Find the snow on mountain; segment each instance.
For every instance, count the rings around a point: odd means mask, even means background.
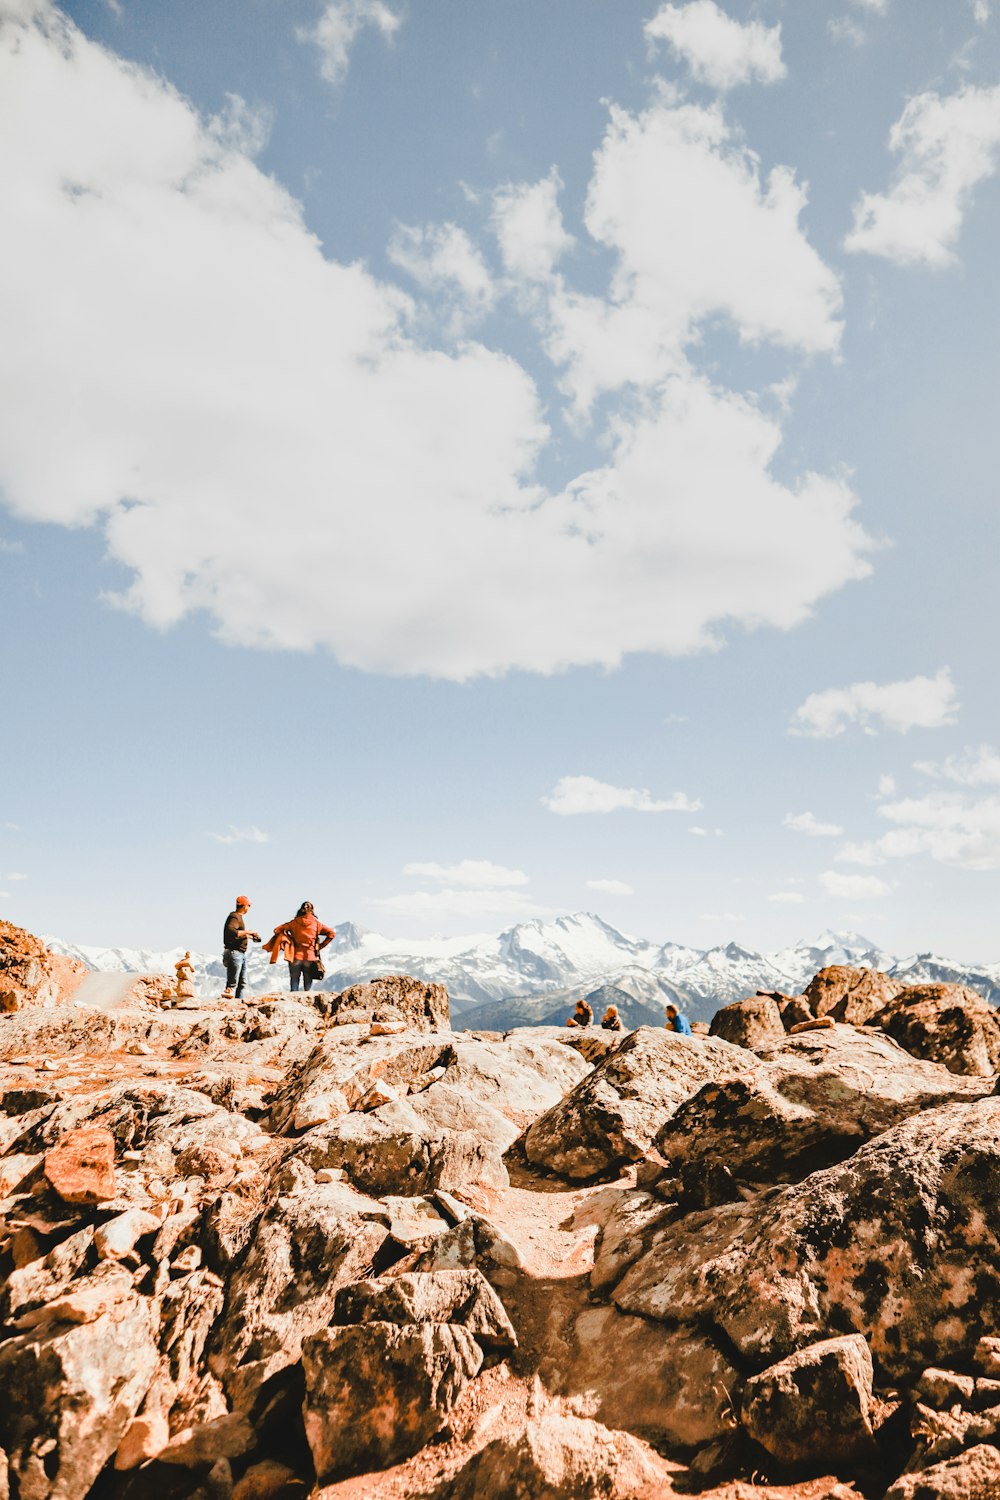
[[[858,933],[829,931],[776,952],[762,954],[733,943],[703,951],[671,942],[657,943],[625,934],[592,913],[574,913],[547,922],[532,920],[497,933],[420,939],[389,938],[347,921],[337,926],[337,939],[325,952],[327,975],[322,988],[336,991],[388,972],[407,973],[447,985],[455,1015],[471,1026],[501,1026],[504,1016],[549,1014],[549,1006],[531,1003],[547,997],[556,1008],[567,998],[612,984],[631,996],[636,1004],[658,1013],[667,999],[675,1000],[694,1018],[708,1019],[719,1006],[762,989],[797,993],[819,969],[834,963],[879,968],[908,982],[963,983],[1000,1002],[1000,965],[966,964],[926,954],[899,960]],[[143,949],[76,947],[46,937],[52,950],[80,959],[94,970],[134,972],[171,972],[183,949],[155,952]],[[288,985],[285,964],[271,965],[260,947],[250,954],[249,983],[255,993],[277,992]],[[192,953],[199,994],[219,994],[225,981],[220,954]]]

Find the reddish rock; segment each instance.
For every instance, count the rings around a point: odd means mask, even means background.
[[[803,997],[816,1016],[830,1016],[833,1020],[862,1025],[876,1016],[883,1008],[904,986],[880,971],[835,965],[820,970],[805,989]]]
[[[63,1201],[73,1204],[94,1204],[114,1199],[116,1191],[115,1170],[115,1141],[110,1131],[99,1126],[83,1126],[64,1135],[45,1156],[43,1171],[48,1183]]]
[[[993,1446],[982,1443],[969,1448],[946,1461],[938,1463],[918,1473],[904,1475],[886,1492],[884,1500],[995,1500],[1000,1493],[1000,1452]]]
[[[953,1073],[987,1077],[1000,1070],[1000,1017],[984,997],[961,985],[929,984],[904,988],[878,1013],[877,1024],[913,1055],[940,1063]]]
[[[710,1035],[749,1049],[783,1039],[785,1031],[778,1005],[772,996],[758,995],[734,1002],[717,1011],[710,1026]]]

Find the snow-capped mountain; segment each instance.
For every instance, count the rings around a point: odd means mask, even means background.
[[[522,1017],[521,1024],[537,1024],[570,997],[613,986],[632,997],[638,1007],[658,1015],[669,998],[697,1019],[707,1019],[722,1005],[763,988],[798,993],[817,970],[832,963],[878,968],[908,982],[964,983],[1000,1003],[1000,964],[964,964],[926,953],[898,960],[858,933],[832,932],[765,955],[732,943],[704,951],[673,943],[657,943],[624,934],[594,914],[576,913],[545,922],[538,920],[522,923],[496,934],[415,940],[388,938],[347,921],[338,925],[336,941],[324,952],[327,975],[322,987],[333,992],[388,972],[405,972],[447,985],[455,1017],[468,1026],[496,1027]],[[44,939],[54,951],[75,957],[97,971],[171,972],[183,949],[160,952],[122,948],[73,947],[53,938]],[[255,993],[282,990],[288,983],[284,963],[272,967],[260,947],[250,955],[250,986]],[[220,955],[193,952],[199,993],[218,994],[225,981]]]

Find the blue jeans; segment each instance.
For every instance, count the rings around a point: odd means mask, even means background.
[[[233,949],[225,949],[223,955],[223,959],[226,972],[226,989],[234,989],[236,998],[241,998],[244,991],[247,975],[247,952]]]
[[[303,991],[310,991],[313,983],[313,967],[311,959],[302,961],[293,961],[289,963],[290,987],[293,992],[299,989],[300,979]]]

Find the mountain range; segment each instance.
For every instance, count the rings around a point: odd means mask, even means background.
[[[709,1019],[720,1006],[763,989],[797,994],[817,970],[833,963],[875,968],[911,983],[946,982],[968,985],[996,1004],[1000,1001],[1000,964],[969,964],[924,953],[898,959],[858,933],[833,931],[773,952],[759,953],[734,943],[703,950],[671,942],[661,943],[627,935],[592,913],[574,913],[550,921],[530,920],[494,934],[413,940],[386,937],[347,921],[337,926],[337,938],[323,954],[327,972],[322,988],[335,992],[385,973],[407,973],[448,986],[455,1023],[466,1028],[496,1029],[516,1024],[538,1025],[564,1019],[579,995],[592,996],[591,1005],[619,1004],[627,1024],[661,1023],[664,1003],[671,999],[693,1019]],[[49,936],[45,940],[53,951],[79,959],[95,971],[170,972],[184,950],[76,947]],[[270,966],[261,948],[251,950],[248,984],[254,993],[279,991],[288,985],[285,965]],[[220,955],[192,952],[199,995],[220,994],[225,980]]]

